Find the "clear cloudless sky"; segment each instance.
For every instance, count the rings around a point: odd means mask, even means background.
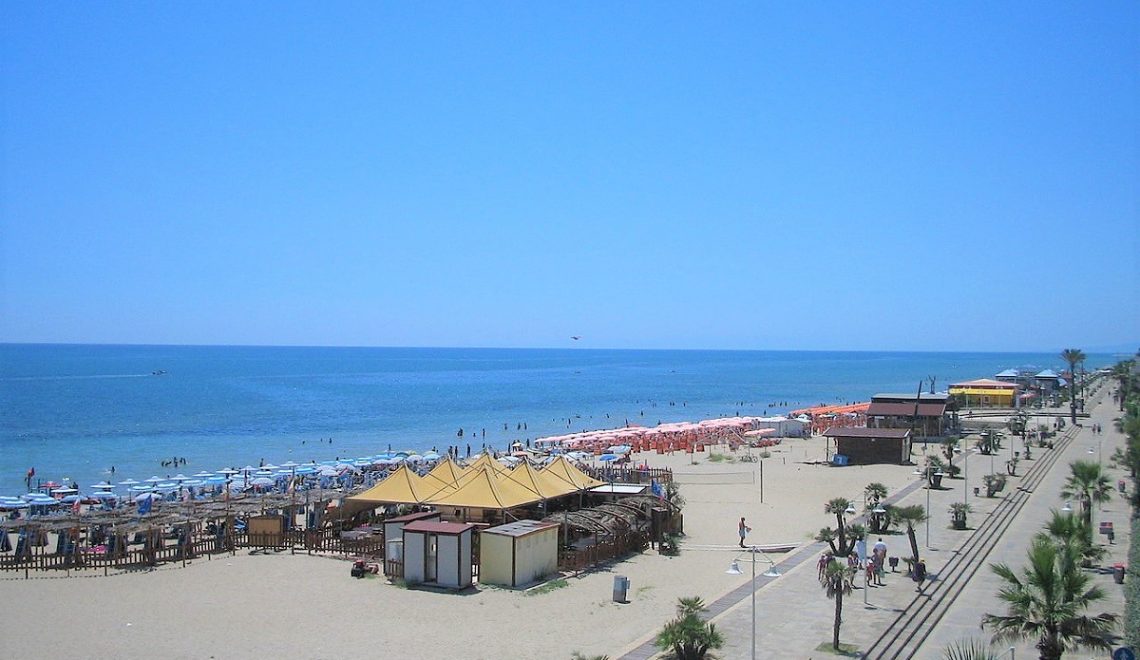
[[[866,3],[630,2],[93,3],[1,2],[0,341],[313,345],[933,350],[1090,350],[1140,347],[1140,4],[1133,2]]]

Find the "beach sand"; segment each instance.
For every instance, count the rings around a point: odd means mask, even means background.
[[[724,573],[737,553],[737,523],[742,515],[753,529],[747,541],[759,545],[808,543],[816,531],[835,522],[822,508],[833,497],[848,497],[862,511],[863,489],[869,482],[882,482],[893,492],[915,479],[910,466],[884,465],[833,468],[819,464],[824,458],[824,438],[784,440],[764,462],[763,504],[757,477],[760,462],[711,462],[707,454],[639,455],[653,467],[672,467],[683,486],[685,537],[679,557],[665,557],[652,550],[578,576],[566,576],[566,586],[533,593],[483,586],[460,594],[401,588],[380,577],[351,579],[348,561],[324,557],[239,551],[237,555],[198,559],[187,565],[103,577],[101,572],[24,579],[22,572],[0,575],[0,596],[5,604],[0,630],[8,656],[25,658],[47,653],[81,657],[153,658],[242,658],[284,656],[305,658],[380,657],[439,658],[570,658],[573,652],[616,656],[656,630],[672,615],[677,598],[697,595],[709,602],[748,581],[748,575],[732,576]],[[627,604],[611,602],[614,575],[626,575],[631,581]]]

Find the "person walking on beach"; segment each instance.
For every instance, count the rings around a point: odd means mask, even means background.
[[[750,527],[746,525],[746,521],[744,517],[741,517],[738,527],[739,542],[739,546],[742,548],[746,547],[744,541],[747,534],[751,531]]]

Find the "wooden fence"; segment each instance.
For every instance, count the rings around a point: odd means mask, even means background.
[[[600,540],[595,543],[585,547],[571,550],[564,550],[559,553],[558,566],[559,570],[572,572],[576,575],[599,564],[619,558],[633,552],[640,552],[649,546],[649,535],[639,531],[620,532],[609,539]]]
[[[67,571],[85,569],[102,569],[105,574],[112,570],[134,570],[202,558],[211,559],[215,555],[234,552],[238,549],[255,549],[340,555],[384,558],[384,541],[381,533],[344,537],[339,530],[324,529],[319,530],[290,530],[277,534],[250,534],[243,532],[232,532],[228,535],[211,535],[195,536],[188,542],[180,542],[156,548],[146,546],[121,546],[118,551],[108,551],[105,545],[98,549],[69,546],[66,552],[43,552],[44,546],[18,546],[19,553],[0,555],[0,571],[22,571],[27,575],[34,571]]]

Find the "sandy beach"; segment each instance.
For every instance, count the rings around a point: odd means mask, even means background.
[[[808,543],[815,531],[835,521],[823,513],[823,504],[832,497],[848,497],[861,507],[863,486],[877,480],[893,491],[914,480],[913,467],[893,465],[855,466],[840,469],[823,466],[824,438],[784,440],[763,462],[763,504],[760,500],[759,462],[710,461],[708,454],[638,455],[653,467],[672,467],[682,487],[686,535],[680,556],[665,557],[652,550],[579,576],[566,576],[566,586],[532,593],[482,586],[461,594],[403,589],[382,578],[352,580],[346,560],[246,551],[153,570],[107,576],[94,572],[71,577],[5,575],[0,584],[7,611],[0,624],[8,651],[16,657],[30,657],[45,650],[88,657],[146,658],[158,652],[169,658],[242,658],[280,654],[309,658],[335,658],[359,654],[427,658],[569,658],[573,652],[616,655],[655,630],[671,616],[677,597],[699,595],[709,602],[745,582],[747,577],[724,574],[737,551],[736,524],[742,515],[753,529],[748,541],[760,545]],[[612,575],[626,575],[631,581],[628,604],[612,603]]]

